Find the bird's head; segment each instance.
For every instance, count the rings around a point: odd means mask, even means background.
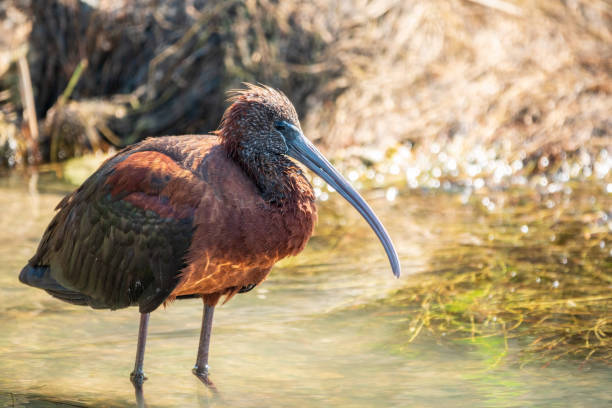
[[[301,132],[298,116],[291,102],[283,93],[270,87],[246,84],[246,89],[233,90],[229,92],[231,105],[224,113],[220,128],[217,132],[222,138],[225,146],[232,156],[248,158],[252,160],[261,158],[274,159],[276,155],[285,156],[289,148],[285,136],[282,131],[284,126],[291,126]]]
[[[283,161],[289,156],[303,164],[324,180],[348,201],[366,220],[380,239],[388,256],[395,276],[400,277],[400,266],[397,254],[385,229],[367,203],[307,138],[303,134],[296,111],[289,99],[281,92],[270,87],[246,84],[246,89],[230,91],[231,104],[224,114],[220,128],[217,132],[231,156],[242,161],[256,162],[262,164]]]

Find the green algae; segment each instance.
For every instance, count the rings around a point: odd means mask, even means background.
[[[500,359],[506,356],[509,340],[520,345],[520,352],[515,355],[521,363],[548,363],[565,357],[612,364],[612,258],[609,217],[611,200],[606,194],[597,196],[597,188],[575,184],[570,194],[540,194],[531,190],[516,190],[497,192],[472,197],[466,205],[466,211],[442,228],[441,236],[452,242],[433,249],[429,268],[425,273],[412,277],[407,285],[381,302],[397,308],[394,313],[407,316],[405,336],[408,344],[425,332],[437,338],[451,339],[482,347],[492,342],[506,345],[498,354]],[[504,202],[503,208],[490,211],[482,203],[487,201]]]

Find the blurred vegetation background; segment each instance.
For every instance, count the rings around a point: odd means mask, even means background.
[[[568,158],[577,157],[582,164],[594,162],[599,155],[612,156],[612,7],[607,0],[458,0],[448,1],[356,0],[351,2],[243,0],[216,2],[201,0],[51,0],[47,1],[7,0],[0,5],[0,161],[6,167],[63,160],[89,151],[130,144],[148,136],[214,131],[226,105],[225,92],[244,81],[265,83],[282,89],[296,105],[306,134],[333,155],[356,158],[367,167],[399,152],[400,171],[434,162],[442,153],[443,171],[450,177],[472,176],[481,156],[500,161],[497,166],[479,169],[485,177],[504,177],[519,171],[529,174],[556,171]]]

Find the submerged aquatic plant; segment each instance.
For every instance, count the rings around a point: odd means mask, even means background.
[[[490,192],[485,196],[473,196],[460,213],[449,211],[451,215],[439,233],[440,240],[433,251],[428,272],[415,276],[401,289],[383,301],[398,308],[394,313],[408,316],[405,334],[407,342],[412,342],[425,331],[436,337],[464,340],[477,344],[488,338],[502,338],[505,344],[494,364],[498,363],[509,351],[509,342],[516,343],[522,350],[521,363],[547,363],[565,357],[570,357],[612,364],[612,255],[610,235],[612,228],[612,214],[607,195],[592,191],[592,187],[575,185],[573,189],[552,194],[521,190]]]

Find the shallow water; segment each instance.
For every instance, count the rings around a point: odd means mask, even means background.
[[[547,215],[541,212],[533,219],[532,195],[507,200],[504,191],[467,199],[461,192],[407,190],[391,197],[385,190],[371,190],[364,194],[394,238],[402,262],[403,276],[398,280],[393,278],[382,248],[356,212],[334,195],[319,205],[320,219],[316,234],[303,254],[278,264],[266,282],[247,294],[240,295],[216,310],[211,348],[211,373],[221,395],[213,396],[190,372],[196,356],[202,308],[198,300],[183,300],[152,313],[145,359],[145,396],[148,406],[282,407],[390,407],[419,406],[423,407],[608,406],[612,403],[612,369],[602,364],[584,364],[575,359],[560,359],[550,364],[517,364],[522,342],[510,342],[508,350],[500,350],[499,339],[475,344],[444,340],[424,333],[409,344],[405,312],[388,298],[427,272],[442,270],[461,271],[478,263],[479,252],[469,252],[487,245],[481,238],[513,233],[517,240],[541,240],[537,219]],[[33,253],[58,201],[73,188],[49,175],[34,177],[14,175],[0,179],[0,388],[0,406],[132,406],[136,401],[128,377],[133,365],[138,325],[137,308],[103,312],[65,304],[41,291],[19,284],[17,274]],[[608,217],[612,215],[612,201],[604,186],[588,188],[575,187],[569,198],[559,195],[548,197],[554,205],[543,201],[550,212],[558,211],[564,200],[577,200],[562,208],[577,208],[568,217],[584,221],[585,217],[608,232],[594,254],[610,267],[610,245]],[[513,222],[489,224],[490,202],[496,202],[497,210],[504,205],[522,206],[526,211]],[[465,256],[440,256],[459,247]],[[541,258],[541,251],[523,256]]]

